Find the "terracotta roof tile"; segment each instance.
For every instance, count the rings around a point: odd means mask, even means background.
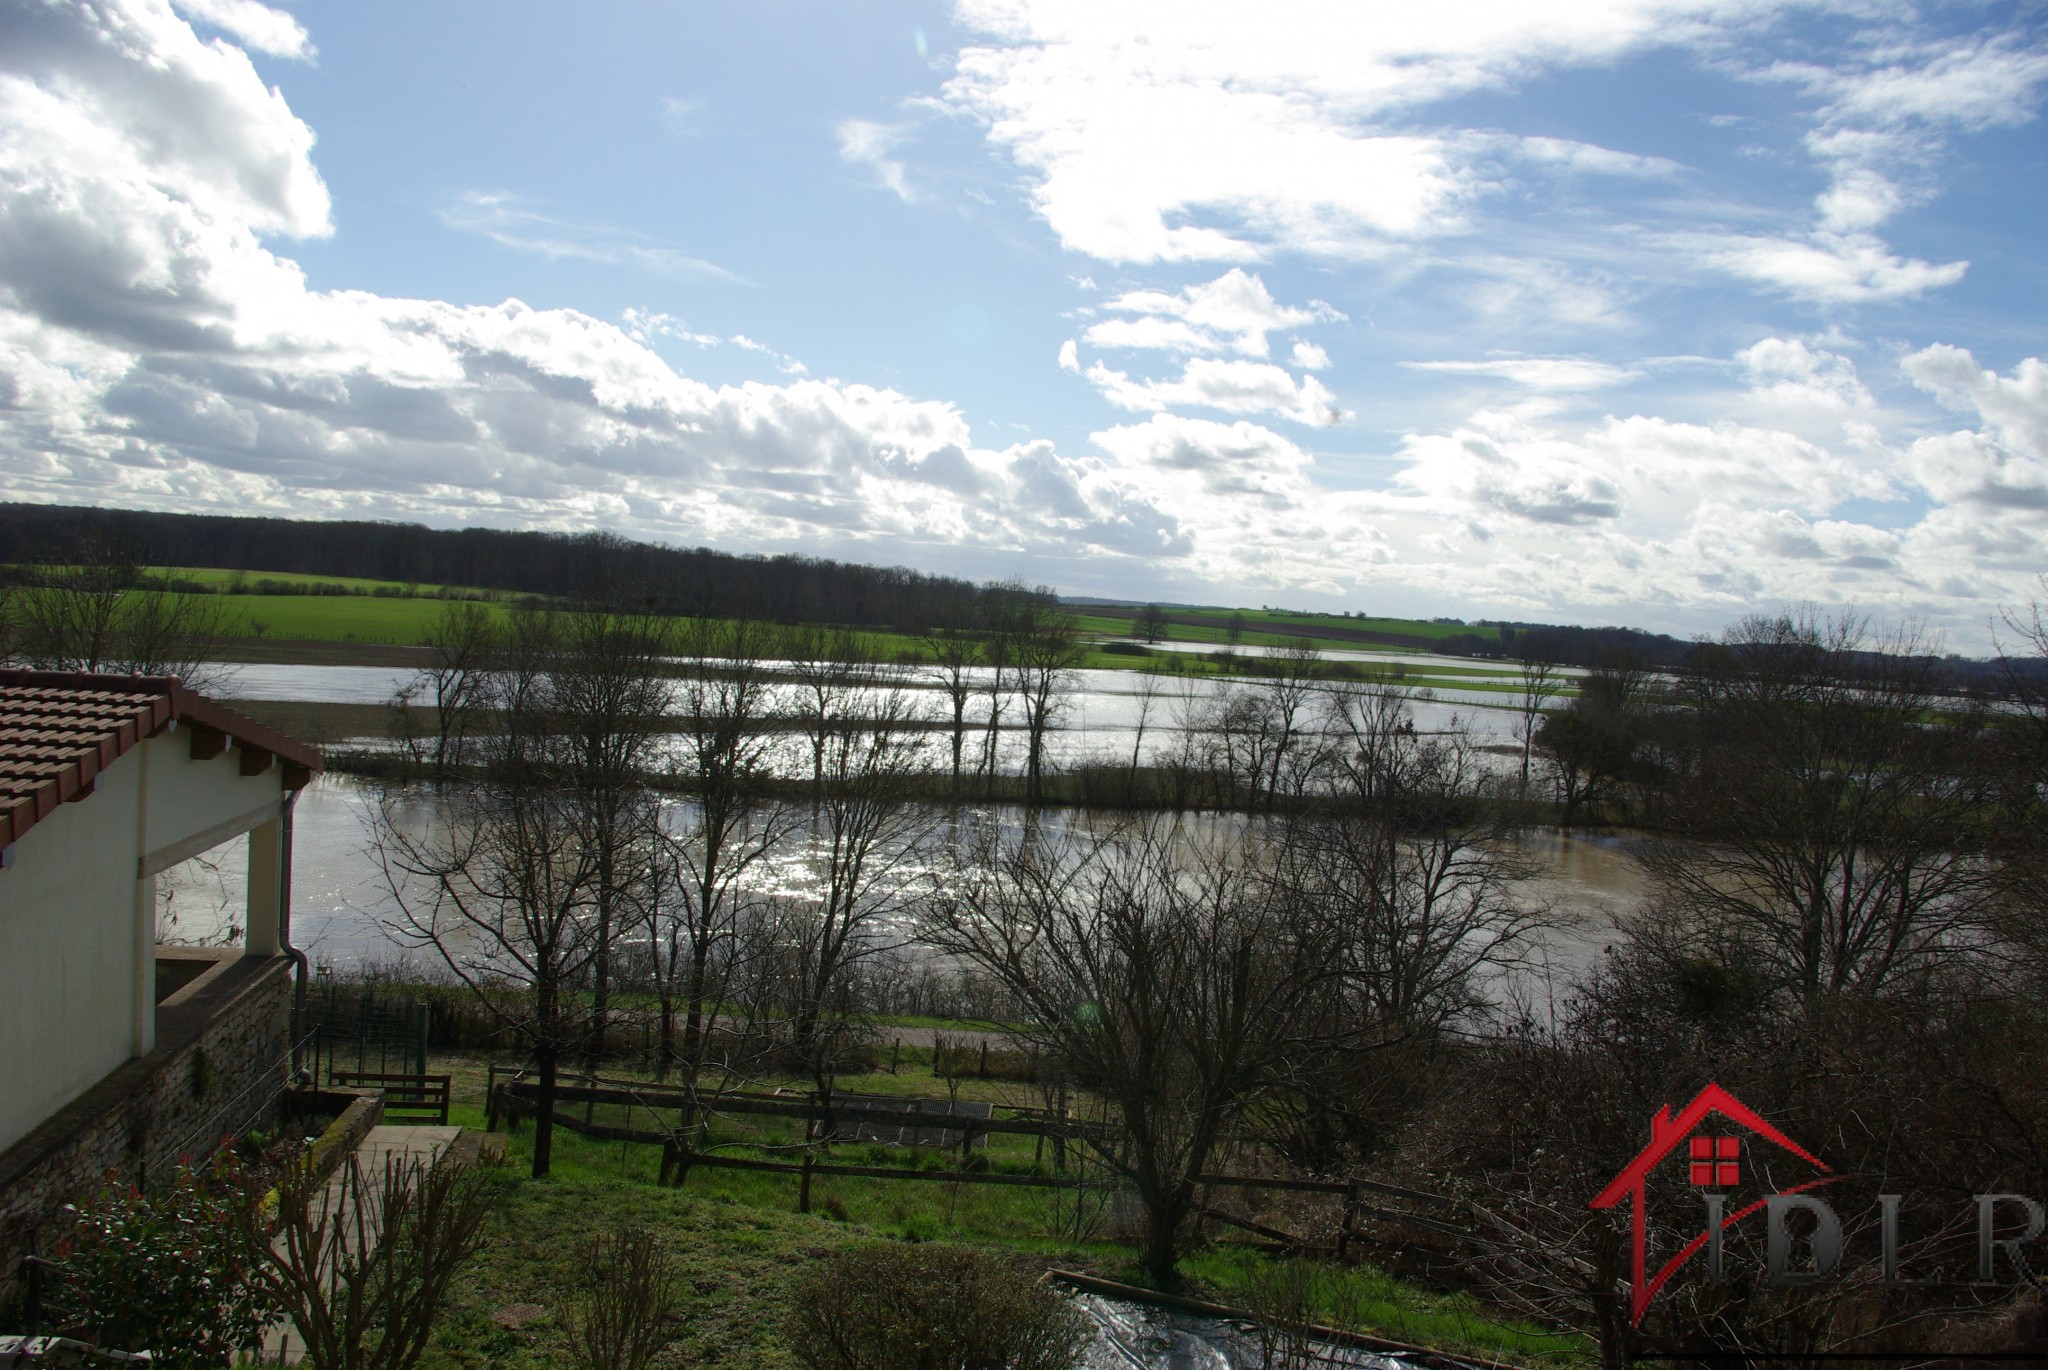
[[[197,694],[171,678],[0,670],[0,849],[4,849],[63,802],[88,789],[97,775],[138,743],[179,719],[227,734],[240,746],[270,752],[286,765],[286,786],[297,787],[322,767],[318,751]]]

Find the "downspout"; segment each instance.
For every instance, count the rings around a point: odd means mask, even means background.
[[[290,1079],[294,1085],[298,1084],[303,1070],[303,1037],[310,966],[308,954],[292,945],[290,923],[294,840],[294,807],[302,790],[287,791],[281,811],[281,855],[278,900],[278,931],[280,951],[295,962],[295,979],[292,1010]]]

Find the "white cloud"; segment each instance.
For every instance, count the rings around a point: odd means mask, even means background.
[[[1849,304],[1914,297],[1961,280],[1968,268],[1967,260],[1938,264],[1893,254],[1881,241],[1868,234],[1818,232],[1804,239],[1735,237],[1707,246],[1702,254],[1710,264],[1737,276],[1759,282],[1794,297],[1824,304]]]
[[[1330,364],[1330,359],[1325,349],[1319,345],[1298,340],[1293,343],[1290,355],[1291,364],[1300,369],[1309,371],[1327,369]]]
[[[2048,53],[2015,35],[1976,35],[1881,48],[1870,63],[1829,66],[1779,62],[1763,73],[1764,77],[1795,83],[1827,99],[1827,115],[1837,123],[1888,126],[1917,123],[1975,130],[2026,123],[2036,116],[2040,86],[2048,80]]]
[[[306,30],[293,15],[252,0],[175,0],[176,8],[188,18],[225,32],[245,46],[272,56],[309,60],[315,55]]]
[[[690,329],[684,320],[664,312],[629,308],[622,312],[620,324],[627,336],[640,343],[646,343],[657,337],[667,337],[691,343],[701,347],[715,347],[723,341],[719,336]]]
[[[1076,341],[1070,338],[1062,342],[1058,355],[1058,364],[1061,370],[1079,374],[1078,347]]]
[[[1870,408],[1873,399],[1859,378],[1852,362],[1846,356],[1808,346],[1803,340],[1768,337],[1739,352],[1736,358],[1748,377],[1753,398],[1789,409],[1821,410],[1833,414]]]
[[[515,197],[501,192],[467,192],[439,216],[450,229],[481,235],[504,247],[549,258],[585,260],[627,267],[670,277],[738,280],[732,273],[714,263],[626,231],[551,217],[519,206]]]
[[[1515,357],[1478,360],[1422,361],[1402,363],[1410,369],[1445,373],[1478,375],[1504,379],[1533,390],[1545,392],[1581,392],[1608,388],[1640,377],[1640,371],[1582,358],[1562,357]]]
[[[836,133],[840,157],[849,163],[867,167],[882,185],[906,201],[914,201],[917,197],[908,181],[905,162],[890,155],[908,138],[908,126],[857,119],[846,119],[837,126]]]
[[[1579,173],[1664,179],[1676,175],[1682,168],[1667,158],[1627,153],[1579,141],[1547,137],[1522,137],[1512,140],[1512,152],[1529,162]]]
[[[1345,415],[1327,388],[1313,376],[1304,376],[1298,383],[1287,371],[1273,364],[1231,359],[1193,358],[1185,364],[1181,377],[1172,381],[1137,380],[1098,363],[1088,368],[1087,377],[1114,405],[1127,409],[1161,411],[1184,405],[1218,409],[1234,413],[1273,413],[1303,424],[1326,426],[1341,422]]]
[[[1484,151],[1436,131],[1402,127],[1396,121],[1447,97],[1512,84],[1542,71],[1604,64],[1652,46],[1712,43],[1783,8],[1773,0],[1605,0],[1559,8],[1467,0],[1405,11],[1333,0],[1295,0],[1268,6],[1252,24],[1237,5],[1164,0],[1108,6],[1077,0],[961,0],[959,18],[990,41],[963,48],[943,99],[974,120],[1030,177],[1034,204],[1066,247],[1111,261],[1256,260],[1278,250],[1353,257],[1458,230],[1480,186],[1470,160]],[[1524,155],[1569,169],[1642,174],[1662,171],[1651,161],[1554,139],[1532,143]]]
[[[1912,383],[1954,408],[1975,412],[1983,427],[1920,440],[1910,450],[1920,483],[1939,500],[1994,509],[2048,511],[2048,363],[2036,357],[2023,360],[2009,378],[1979,367],[1969,351],[1939,344],[1906,357],[1903,366]]]
[[[1103,309],[1136,317],[1104,320],[1088,328],[1084,338],[1095,346],[1187,352],[1233,351],[1242,356],[1263,358],[1269,355],[1268,333],[1323,322],[1342,322],[1346,316],[1320,299],[1305,306],[1283,306],[1276,301],[1259,276],[1234,267],[1217,278],[1176,291],[1138,290],[1125,292],[1104,303]]]

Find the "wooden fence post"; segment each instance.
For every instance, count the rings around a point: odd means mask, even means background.
[[[812,1174],[815,1162],[814,1156],[807,1153],[803,1160],[801,1173],[798,1212],[804,1214],[810,1213],[810,1201]]]
[[[1337,1253],[1340,1260],[1348,1259],[1349,1248],[1354,1235],[1361,1197],[1355,1176],[1349,1178],[1345,1197],[1343,1222],[1339,1233]]]

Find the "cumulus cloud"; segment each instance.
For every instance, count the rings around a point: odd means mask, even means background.
[[[1748,376],[1751,396],[1779,406],[1837,412],[1869,409],[1873,399],[1858,376],[1854,365],[1846,356],[1810,346],[1800,339],[1765,338],[1738,353],[1736,359]]]
[[[1137,380],[1098,363],[1088,368],[1087,377],[1115,406],[1136,410],[1165,410],[1184,405],[1218,409],[1234,413],[1273,413],[1303,424],[1326,426],[1341,422],[1345,416],[1329,390],[1313,376],[1304,376],[1298,381],[1282,368],[1267,363],[1215,358],[1192,358],[1185,365],[1179,379],[1169,381]]]
[[[2048,511],[2048,364],[2037,358],[2025,359],[2009,378],[1980,367],[1968,350],[1939,344],[1909,356],[1902,365],[1914,384],[1954,408],[1974,412],[1983,425],[1978,429],[1925,438],[1913,443],[1910,454],[1919,482],[1940,501],[1995,510]]]
[[[1303,370],[1319,370],[1328,368],[1331,360],[1322,346],[1310,342],[1297,340],[1293,344],[1290,355],[1291,364]]]
[[[297,19],[288,13],[251,0],[175,0],[177,9],[190,19],[225,32],[244,46],[272,56],[309,60],[315,55],[307,33]]]
[[[1305,306],[1280,305],[1258,275],[1234,267],[1217,278],[1176,291],[1136,290],[1117,295],[1102,306],[1103,310],[1132,317],[1106,319],[1088,328],[1084,339],[1099,347],[1164,350],[1184,353],[1230,351],[1246,357],[1264,358],[1269,355],[1268,333],[1315,323],[1342,322],[1346,316],[1320,299]]]

